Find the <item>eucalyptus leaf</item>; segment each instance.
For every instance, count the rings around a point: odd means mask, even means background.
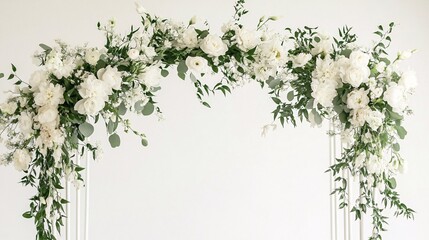
[[[127,109],[124,103],[122,102],[118,107],[118,114],[121,115],[125,115],[127,111]]]
[[[146,116],[151,115],[154,111],[155,108],[153,104],[154,103],[148,102],[144,107],[142,111],[142,114]]]
[[[85,122],[79,125],[79,130],[82,134],[83,135],[86,137],[90,137],[93,133],[94,131],[94,127],[89,123]]]
[[[144,109],[145,103],[144,101],[140,100],[136,102],[134,106],[134,108],[136,112],[140,112]]]
[[[181,73],[185,74],[187,72],[188,68],[186,65],[185,61],[182,61],[178,64],[177,69],[177,70],[179,74]]]
[[[161,74],[163,77],[167,77],[169,74],[169,72],[167,70],[163,69],[161,70]]]
[[[118,134],[115,133],[113,134],[109,137],[109,142],[111,146],[111,147],[115,148],[120,146],[121,142],[120,138]]]
[[[0,79],[4,77],[4,74],[2,73],[0,73]]]
[[[313,114],[315,123],[318,125],[320,125],[321,124],[323,120],[319,113],[314,109],[310,112]]]
[[[395,128],[397,132],[399,137],[401,138],[399,139],[404,139],[407,134],[407,132],[405,128],[399,125],[395,125]]]
[[[287,97],[288,101],[292,101],[294,98],[294,93],[295,92],[291,91],[287,94]]]
[[[110,120],[109,121],[107,125],[107,130],[109,134],[111,134],[115,132],[119,124],[118,121],[114,121]]]
[[[148,142],[147,139],[142,139],[141,142],[142,145],[146,147],[148,146]]]

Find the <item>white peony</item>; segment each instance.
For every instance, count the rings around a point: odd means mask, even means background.
[[[61,130],[49,125],[44,125],[40,130],[40,135],[36,140],[36,146],[40,148],[40,149],[44,151],[43,154],[46,154],[46,149],[52,149],[56,146],[61,146],[64,142],[65,139],[64,134]]]
[[[13,101],[9,102],[7,102],[0,104],[0,111],[10,115],[14,114],[18,107],[17,103]]]
[[[363,83],[367,82],[369,78],[370,74],[370,69],[366,66],[362,66],[351,64],[349,66],[341,76],[343,82],[351,85],[356,88],[360,86]]]
[[[39,86],[39,91],[34,94],[34,100],[36,105],[41,106],[49,105],[50,106],[57,106],[60,104],[64,103],[64,93],[65,89],[60,85],[51,83],[45,83]]]
[[[79,93],[82,98],[93,98],[93,97],[102,99],[103,101],[107,101],[108,99],[107,87],[107,83],[102,81],[98,79],[93,75],[88,75],[80,85],[79,84],[78,91]]]
[[[351,112],[351,116],[352,116],[349,120],[351,124],[355,127],[361,127],[365,124],[368,113],[372,110],[367,106],[363,108],[353,109]]]
[[[14,166],[17,171],[24,171],[28,170],[31,160],[31,156],[28,150],[26,149],[17,149],[13,154],[13,156],[12,157]]]
[[[180,39],[178,40],[180,45],[183,47],[191,48],[191,49],[199,47],[198,46],[198,35],[194,28],[193,27],[189,27],[183,32]]]
[[[48,81],[49,74],[47,71],[41,70],[37,70],[39,71],[35,71],[31,76],[29,81],[29,85],[30,85],[32,90],[34,91],[38,91],[41,84]]]
[[[147,67],[143,70],[145,71],[139,75],[139,80],[143,83],[149,88],[152,88],[159,87],[160,83],[161,76],[160,71],[161,71],[159,67],[155,65]]]
[[[407,91],[412,91],[417,87],[418,83],[416,73],[413,71],[407,71],[403,73],[402,74],[398,82],[399,85],[404,86]]]
[[[331,58],[326,57],[325,59],[318,58],[316,61],[316,67],[312,74],[313,77],[311,85],[312,92],[311,95],[315,99],[315,103],[319,103],[325,107],[333,107],[333,100],[337,95],[336,89],[341,86],[341,83],[335,62],[333,62]]]
[[[111,89],[118,90],[122,89],[121,88],[122,82],[122,76],[121,72],[118,71],[116,67],[107,66],[106,68],[99,69],[97,73],[97,77],[107,86],[107,94],[110,95],[111,93]]]
[[[128,57],[132,60],[134,60],[138,58],[140,53],[141,52],[137,49],[129,49],[127,52]]]
[[[385,92],[383,98],[392,108],[394,112],[400,113],[404,111],[408,104],[408,95],[406,91],[406,88],[402,85],[398,85],[397,83],[393,82],[392,82]]]
[[[348,92],[347,99],[347,107],[350,109],[358,109],[366,107],[368,104],[369,103],[368,90],[363,90],[365,89],[361,88],[357,90],[356,89],[349,93]]]
[[[385,115],[379,111],[368,111],[368,113],[366,117],[366,121],[370,127],[373,131],[377,131],[379,127],[383,124],[383,122]]]
[[[208,68],[208,62],[205,58],[197,56],[195,57],[188,56],[186,59],[186,65],[188,68],[188,69],[197,74],[202,74],[207,72]]]
[[[221,38],[215,35],[210,34],[204,38],[201,42],[200,47],[205,53],[211,56],[216,57],[220,56],[225,54],[228,49],[227,45],[223,42]]]
[[[91,65],[96,65],[99,59],[100,59],[101,53],[98,49],[92,48],[94,49],[88,49],[85,54],[85,61]]]
[[[308,62],[309,61],[312,59],[312,55],[307,53],[300,53],[297,55],[292,57],[292,60],[293,68],[301,67],[305,66]]]
[[[24,136],[25,139],[28,139],[33,132],[33,128],[32,130],[33,124],[33,114],[28,112],[22,112],[19,117],[18,120],[18,124],[20,131]]]
[[[44,106],[39,108],[38,110],[38,114],[36,117],[37,121],[42,124],[49,123],[56,121],[58,117],[58,108],[50,105],[46,105]]]
[[[254,31],[250,31],[246,29],[242,28],[235,31],[236,35],[235,34],[237,44],[238,46],[241,50],[246,52],[254,48],[259,44],[260,40],[260,38],[258,32]]]

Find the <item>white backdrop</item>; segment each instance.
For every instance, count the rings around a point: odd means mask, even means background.
[[[238,89],[229,97],[217,96],[208,98],[213,109],[207,109],[199,104],[189,81],[184,82],[173,76],[162,80],[163,89],[157,98],[165,114],[165,120],[160,122],[154,117],[132,117],[135,126],[148,134],[150,147],[142,148],[137,137],[122,134],[123,146],[113,150],[109,148],[103,128],[99,125],[98,132],[91,139],[100,139],[105,151],[105,157],[92,168],[91,226],[90,239],[204,240],[329,239],[329,175],[324,173],[328,166],[328,139],[325,128],[312,129],[305,123],[298,128],[288,127],[279,129],[265,138],[260,138],[261,126],[271,122],[271,112],[274,107],[267,95],[256,83]],[[415,47],[419,52],[403,67],[417,70],[420,86],[411,104],[416,114],[407,119],[405,125],[410,132],[402,146],[402,154],[409,162],[408,173],[399,177],[399,188],[403,200],[418,211],[415,221],[392,218],[385,239],[405,239],[422,240],[429,239],[429,180],[428,137],[429,129],[427,65],[429,34],[429,2],[425,0],[393,1],[346,1],[334,0],[316,1],[252,0],[246,5],[251,12],[245,19],[247,24],[256,24],[261,15],[279,15],[284,17],[272,26],[280,31],[283,27],[318,26],[326,32],[336,34],[336,28],[346,24],[354,27],[361,44],[369,44],[376,26],[394,21],[400,24],[394,31],[391,53]],[[0,72],[9,72],[9,62],[15,63],[24,80],[35,70],[30,57],[40,43],[52,44],[53,40],[59,38],[72,44],[88,43],[92,46],[102,46],[104,35],[96,30],[96,22],[116,17],[119,30],[126,31],[131,24],[139,25],[139,17],[135,14],[133,1],[93,0],[44,0],[32,1],[24,0],[4,1],[0,2]],[[0,240],[21,240],[34,239],[33,221],[24,219],[20,216],[27,208],[32,192],[18,184],[21,174],[10,167],[0,167]],[[194,15],[205,17],[216,30],[233,14],[233,0],[202,1],[192,0],[145,0],[144,5],[147,9],[160,15],[186,21]],[[5,98],[3,91],[13,87],[3,79],[0,83],[0,100]]]

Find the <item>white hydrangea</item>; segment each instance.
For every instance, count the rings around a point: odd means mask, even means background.
[[[41,84],[47,82],[48,80],[49,74],[47,71],[43,70],[34,71],[30,78],[29,83],[30,86],[33,91],[38,91]]]

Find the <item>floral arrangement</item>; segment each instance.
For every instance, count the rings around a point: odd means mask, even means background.
[[[78,188],[84,184],[80,172],[84,169],[72,160],[76,154],[88,151],[96,158],[101,156],[101,148],[87,140],[94,131],[93,124],[101,121],[105,124],[111,146],[120,146],[119,125],[126,132],[132,132],[140,137],[143,146],[148,144],[146,136],[134,130],[126,116],[127,111],[145,115],[162,113],[155,100],[156,94],[160,89],[160,80],[176,69],[181,80],[190,79],[196,90],[196,95],[203,105],[210,107],[203,97],[218,92],[228,94],[237,86],[256,81],[264,88],[270,89],[269,94],[275,105],[272,117],[283,125],[289,123],[295,125],[298,119],[320,125],[323,119],[335,120],[337,127],[331,134],[340,134],[344,145],[343,154],[329,170],[335,177],[339,187],[334,191],[340,195],[340,209],[347,206],[349,197],[346,192],[349,183],[340,174],[347,170],[354,176],[360,176],[361,194],[351,208],[357,219],[371,210],[373,221],[373,233],[369,239],[380,239],[386,224],[385,210],[392,207],[396,214],[412,219],[414,211],[401,202],[396,189],[395,175],[404,171],[405,162],[400,155],[399,139],[403,139],[407,132],[401,124],[404,116],[410,114],[407,101],[417,85],[415,72],[401,71],[398,66],[404,60],[412,55],[413,51],[404,51],[390,59],[386,52],[391,42],[392,23],[385,27],[379,26],[376,32],[378,39],[375,45],[367,48],[356,45],[356,37],[348,27],[340,28],[338,37],[331,37],[317,32],[316,28],[286,29],[284,34],[270,31],[268,23],[278,17],[262,17],[255,28],[246,28],[239,21],[248,11],[243,7],[244,0],[237,0],[234,18],[224,25],[220,36],[215,34],[206,23],[193,18],[186,24],[158,17],[146,12],[142,5],[136,5],[142,24],[140,28],[132,28],[127,35],[116,34],[114,20],[98,27],[106,36],[105,48],[72,47],[58,40],[53,48],[41,43],[43,51],[34,55],[39,69],[26,80],[20,78],[14,65],[8,79],[15,82],[16,87],[5,102],[0,105],[0,135],[5,137],[8,153],[1,155],[0,165],[12,164],[18,171],[23,171],[22,184],[36,188],[37,192],[31,199],[29,210],[22,215],[26,218],[34,218],[38,239],[55,239],[54,232],[60,230],[65,217],[64,206],[68,201],[61,196],[62,180],[72,181]],[[223,76],[216,84],[208,85],[202,80],[205,75],[219,73]],[[381,196],[377,201],[374,197],[375,193]]]

